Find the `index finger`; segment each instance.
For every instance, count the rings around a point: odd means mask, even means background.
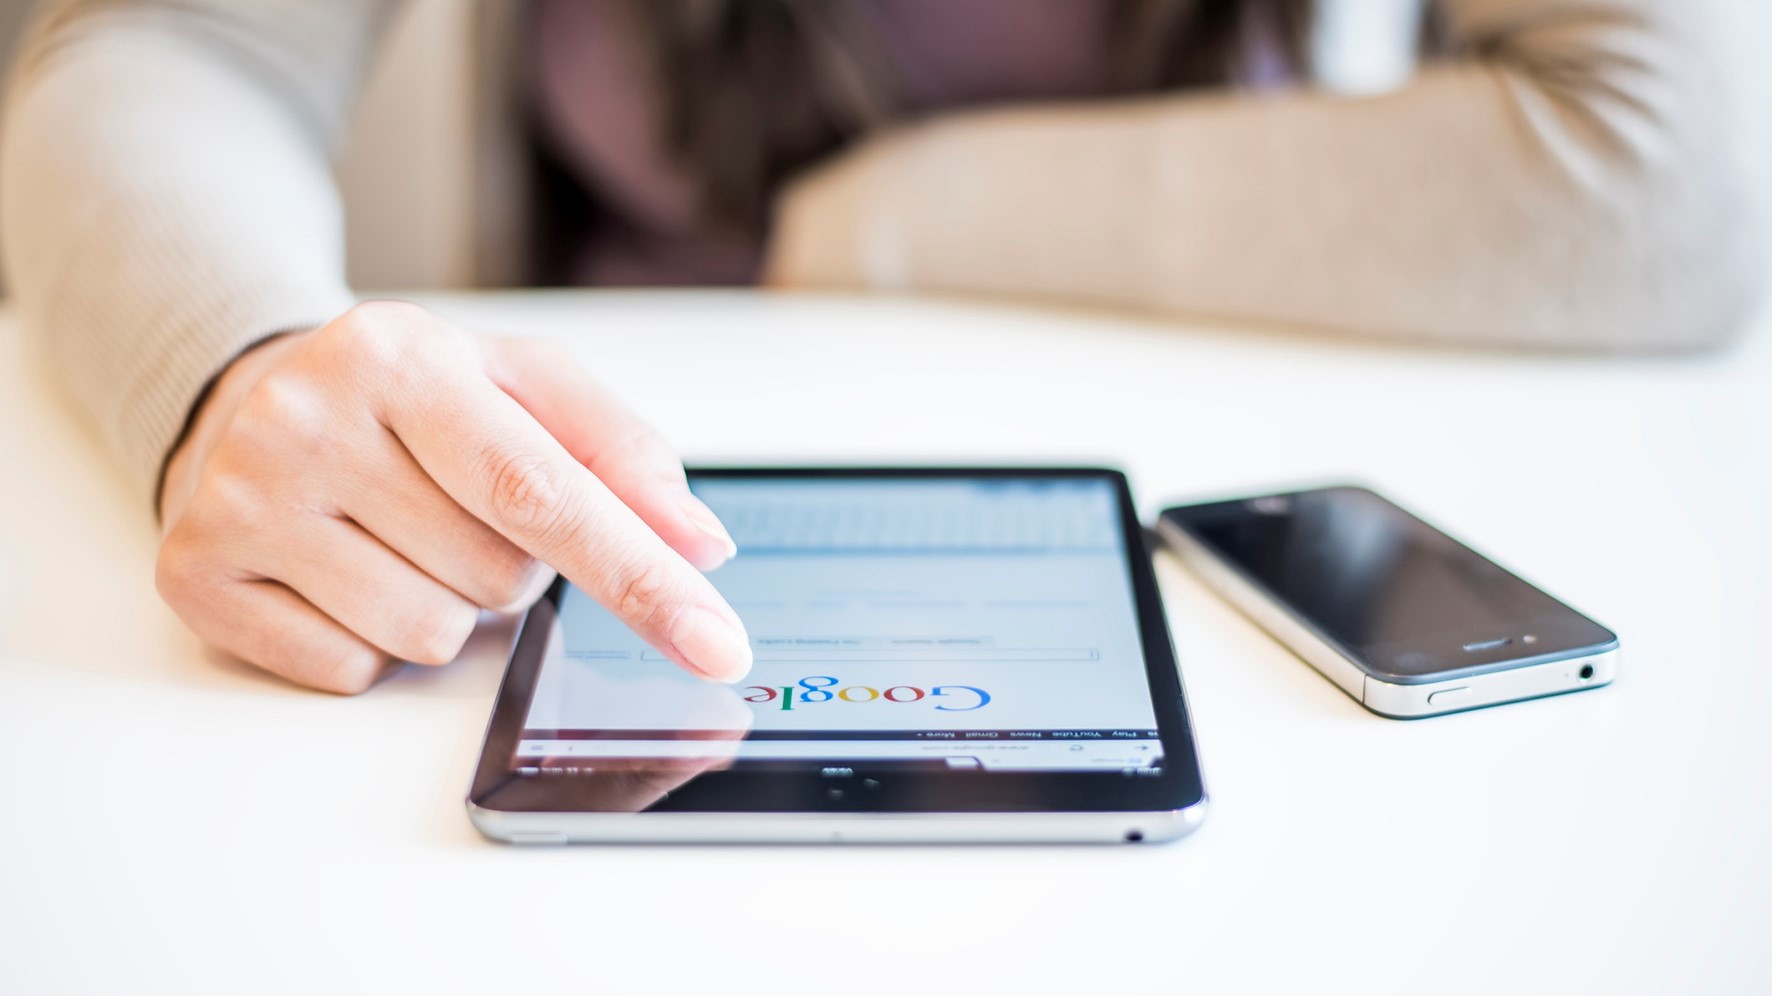
[[[706,578],[671,548],[518,404],[471,362],[437,362],[426,375],[394,388],[386,402],[385,421],[427,473],[459,504],[535,557],[554,567],[656,648],[689,670],[723,681],[739,680],[751,666],[750,641],[739,618]]]

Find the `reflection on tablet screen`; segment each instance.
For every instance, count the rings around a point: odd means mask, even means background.
[[[1114,486],[1105,479],[761,479],[701,477],[692,486],[732,531],[741,554],[710,577],[747,624],[756,662],[747,679],[732,687],[694,678],[653,650],[575,587],[566,589],[512,764],[521,775],[617,767],[690,772],[736,764],[864,761],[996,770],[1152,769],[1162,760],[1140,641]]]

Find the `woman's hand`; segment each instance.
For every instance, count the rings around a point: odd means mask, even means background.
[[[248,661],[299,683],[335,692],[360,693],[400,660],[440,665],[456,657],[483,608],[512,611],[540,596],[556,568],[673,660],[697,674],[729,682],[747,673],[752,657],[741,621],[699,571],[719,566],[736,551],[732,540],[709,509],[690,493],[679,461],[656,434],[550,343],[469,334],[415,305],[372,301],[317,330],[274,338],[238,359],[217,382],[168,468],[161,495],[164,531],[156,581],[163,598],[199,635]]]

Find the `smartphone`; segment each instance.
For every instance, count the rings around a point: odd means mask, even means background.
[[[1418,718],[1604,686],[1614,679],[1619,650],[1617,635],[1374,492],[1357,486],[1339,486],[1169,508],[1159,518],[1158,534],[1205,582],[1369,710],[1391,718]]]

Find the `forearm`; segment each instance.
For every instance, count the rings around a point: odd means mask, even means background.
[[[839,199],[851,199],[855,249],[827,254],[852,266],[815,282],[874,282],[914,289],[1040,296],[1177,312],[1333,327],[1386,336],[1563,347],[1676,348],[1714,343],[1739,327],[1765,275],[1754,214],[1760,194],[1732,150],[1702,46],[1649,17],[1624,16],[1631,4],[1537,5],[1561,17],[1464,25],[1472,53],[1425,70],[1404,89],[1375,99],[1349,99],[1302,90],[1262,98],[1224,94],[967,115],[894,138]]]
[[[293,327],[319,324],[346,307],[340,207],[328,167],[329,144],[343,117],[368,16],[341,3],[312,8],[279,34],[273,15],[256,24],[212,11],[138,4],[52,13],[25,51],[8,97],[0,194],[9,282],[26,324],[143,491],[150,490],[199,390],[234,356],[261,337]]]

